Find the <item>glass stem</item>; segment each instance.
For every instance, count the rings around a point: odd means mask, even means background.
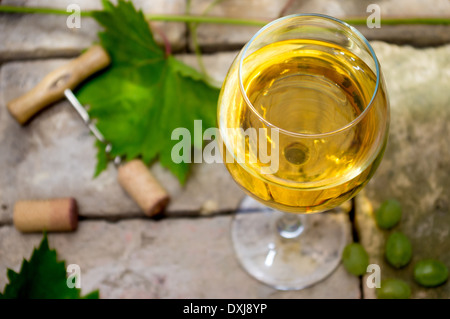
[[[279,218],[276,224],[279,235],[284,238],[289,239],[298,237],[304,230],[304,226],[301,221],[301,217],[299,215],[291,213],[283,213],[282,217]]]

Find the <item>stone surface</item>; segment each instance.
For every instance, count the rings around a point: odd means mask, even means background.
[[[67,24],[68,16],[33,14],[10,14],[0,13],[0,62],[16,59],[31,58],[75,56],[98,40],[97,35],[101,28],[91,17],[81,17],[81,28],[68,28]],[[57,1],[53,0],[37,1],[20,1],[6,0],[1,4],[6,5],[66,9],[70,3],[80,6],[81,11],[95,10],[102,9],[101,0],[90,1],[86,0],[71,0]],[[142,9],[144,13],[163,14],[183,14],[185,10],[185,0],[169,0],[149,1],[135,0],[133,2],[137,8]],[[154,22],[155,26],[164,31],[174,50],[184,49],[186,28],[184,23]],[[162,44],[161,38],[155,33],[155,38]]]
[[[392,26],[383,24],[383,19],[402,18],[448,18],[450,15],[450,2],[445,0],[435,0],[427,1],[426,6],[422,0],[354,0],[350,1],[328,0],[303,1],[297,0],[286,10],[286,14],[314,12],[334,16],[341,19],[362,18],[366,19],[373,13],[373,9],[368,11],[368,6],[375,4],[380,8],[381,28],[370,28],[365,25],[359,25],[355,27],[369,40],[376,40],[399,44],[410,44],[416,46],[422,46],[440,45],[450,42],[450,26],[440,25],[400,25]]]
[[[27,125],[22,127],[11,117],[6,107],[7,102],[32,88],[47,73],[68,61],[64,59],[58,60],[42,60],[27,62],[15,62],[4,64],[1,69],[0,80],[0,166],[14,169],[5,169],[0,176],[0,223],[11,223],[13,205],[19,199],[40,199],[71,196],[76,198],[80,206],[80,214],[84,216],[103,216],[114,217],[142,215],[139,208],[117,184],[117,171],[112,164],[96,179],[92,178],[96,162],[94,144],[95,140],[77,114],[66,101],[59,102],[43,111]],[[173,199],[167,209],[167,214],[171,215],[225,212],[234,210],[244,195],[228,174],[223,164],[219,163],[209,164],[192,164],[192,172],[188,181],[184,187],[180,185],[177,179],[159,165],[154,165],[153,172],[170,194]],[[235,54],[231,52],[204,57],[206,66],[215,71],[210,74],[218,82],[222,81]],[[196,62],[195,57],[186,55],[179,58],[194,66]],[[213,68],[213,64],[218,61],[222,62]]]
[[[330,0],[294,0],[290,6],[285,10],[285,14],[303,13],[314,12],[330,15],[338,18],[355,17],[366,17],[374,11],[367,12],[367,9],[370,4],[378,5],[380,9],[381,19],[386,18],[396,18],[403,17],[407,18],[418,17],[436,17],[447,18],[450,13],[450,3],[445,0],[428,0],[425,5],[423,1],[419,0],[352,0],[348,1]]]
[[[211,16],[228,17],[247,19],[257,19],[269,21],[279,17],[284,6],[287,1],[255,0],[242,1],[236,0],[221,1],[210,7],[214,1],[208,0],[193,0],[189,13],[196,15],[202,15],[206,13]],[[200,24],[197,28],[198,43],[204,50],[211,51],[216,51],[225,48],[232,48],[236,49],[241,47],[243,43],[247,42],[260,27],[256,27],[222,24]],[[192,49],[192,40],[190,44]]]
[[[420,50],[375,42],[374,47],[384,72],[391,103],[391,114],[390,135],[384,158],[377,172],[365,189],[365,195],[357,196],[356,219],[361,241],[368,251],[372,262],[380,265],[383,278],[395,277],[403,279],[410,283],[414,298],[450,298],[450,284],[447,283],[440,287],[432,289],[422,288],[412,280],[413,265],[419,260],[425,258],[438,258],[450,268],[450,243],[449,239],[450,209],[449,195],[450,191],[450,91],[450,45]],[[372,212],[379,207],[380,203],[388,198],[395,198],[400,201],[403,207],[403,216],[401,222],[395,229],[404,232],[411,240],[413,247],[413,258],[410,264],[400,270],[394,269],[385,262],[384,255],[385,240],[392,231],[382,231],[375,226]],[[363,284],[365,297],[373,298],[376,292]]]
[[[112,223],[104,221],[81,221],[78,231],[68,234],[49,234],[49,247],[57,249],[59,258],[66,260],[66,264],[78,264],[81,269],[81,286],[83,294],[99,288],[101,298],[359,298],[359,280],[348,274],[341,266],[331,275],[318,285],[297,292],[280,292],[259,283],[241,269],[234,255],[229,233],[232,216],[218,216],[220,217],[189,219],[166,219],[158,222],[143,219],[127,220]],[[11,226],[2,226],[0,230],[0,292],[7,282],[6,267],[19,271],[22,258],[30,258],[33,247],[39,245],[42,235],[22,235]]]
[[[341,1],[337,0],[293,1],[287,6],[288,0],[278,1],[242,1],[234,0],[220,1],[213,5],[213,0],[193,0],[190,9],[191,14],[200,15],[208,11],[208,15],[216,16],[269,21],[284,15],[311,12],[327,14],[341,18],[368,17],[367,8],[368,4],[378,4],[380,8],[381,18],[412,17],[437,17],[446,18],[450,16],[450,3],[445,0],[431,0],[425,6],[421,0],[410,1],[404,0],[399,1],[387,0],[381,1],[363,0]],[[69,29],[66,24],[67,17],[54,15],[36,15],[0,14],[0,62],[16,59],[47,57],[66,57],[76,55],[97,40],[97,33],[100,29],[96,22],[88,17],[83,17],[80,29]],[[365,26],[357,27],[369,40],[381,40],[390,42],[411,44],[419,46],[438,45],[450,42],[450,26],[387,26],[382,25],[381,29],[370,29]],[[260,27],[212,24],[200,24],[197,29],[198,41],[204,51],[217,51],[221,49],[239,49]],[[90,1],[86,0],[65,0],[61,1],[49,0],[38,1],[34,0],[3,0],[4,5],[36,7],[48,7],[60,9],[66,9],[69,4],[77,4],[83,11],[101,9],[101,0]],[[184,14],[187,9],[185,0],[153,1],[133,0],[135,6],[150,14]],[[163,22],[153,22],[154,25],[165,32],[174,50],[183,50],[186,46],[186,37],[187,29],[185,23]],[[193,50],[192,37],[189,37],[190,47]],[[157,40],[162,43],[159,34],[155,33]]]
[[[364,25],[356,27],[370,40],[380,40],[398,43],[406,43],[419,46],[436,45],[450,42],[450,26],[393,26],[383,25],[383,19],[394,18],[412,18],[423,17],[448,18],[450,14],[450,2],[446,0],[437,0],[427,1],[426,6],[422,0],[377,0],[351,0],[347,1],[333,0],[321,0],[267,1],[246,1],[231,0],[218,2],[210,11],[208,15],[249,19],[272,20],[281,16],[302,13],[319,13],[333,16],[342,19],[361,18],[366,19],[373,11],[367,12],[368,4],[376,4],[380,7],[381,21],[381,28],[371,29]],[[259,28],[238,26],[205,24],[198,27],[198,41],[203,50],[210,51],[222,48],[239,48],[248,41]],[[202,14],[213,1],[209,0],[193,0],[191,13]]]
[[[364,26],[357,26],[356,28],[370,41],[377,40],[400,45],[404,44],[419,47],[437,46],[450,43],[450,26],[448,25],[392,25],[382,25],[380,29],[375,28],[371,29]]]
[[[68,29],[66,26],[66,17],[62,16],[48,15],[25,15],[0,13],[0,62],[16,59],[50,57],[58,57],[73,56],[79,53],[97,40],[97,32],[99,28],[95,21],[90,18],[82,17],[82,28],[78,29]]]
[[[0,73],[0,165],[3,169],[0,175],[0,292],[6,283],[6,267],[18,270],[22,258],[30,256],[33,247],[39,243],[41,234],[24,235],[17,232],[11,224],[13,203],[20,199],[74,196],[79,202],[81,215],[85,216],[76,232],[64,234],[49,234],[50,245],[58,250],[61,258],[81,266],[83,292],[99,288],[102,298],[361,298],[373,298],[376,292],[365,285],[367,277],[363,278],[361,295],[359,280],[348,274],[342,266],[320,284],[298,292],[275,291],[253,280],[237,264],[229,237],[231,217],[213,214],[233,211],[244,196],[222,165],[194,164],[192,174],[185,187],[181,187],[172,175],[157,164],[151,170],[169,191],[173,199],[167,211],[168,218],[157,221],[143,218],[138,208],[116,183],[116,169],[111,165],[98,179],[92,179],[95,162],[94,139],[67,102],[60,102],[44,111],[27,126],[21,128],[6,111],[6,102],[30,89],[49,71],[68,60],[64,59],[3,63],[12,60],[28,58],[75,56],[94,41],[99,28],[93,20],[83,19],[81,29],[67,29],[65,16],[0,14]],[[374,47],[384,71],[392,105],[391,135],[384,160],[363,194],[356,198],[356,223],[358,237],[370,254],[371,262],[381,265],[382,278],[402,278],[411,284],[414,298],[450,298],[449,283],[434,289],[423,289],[412,281],[412,267],[417,260],[427,257],[439,258],[450,267],[449,216],[450,129],[449,125],[450,45],[422,50],[374,42]],[[208,14],[213,15],[270,20],[282,15],[304,12],[319,12],[342,18],[365,17],[367,5],[373,2],[380,5],[382,17],[450,17],[450,3],[446,0],[430,0],[425,4],[419,0],[350,1],[326,0],[293,1],[289,7],[285,7],[286,2],[224,0],[219,2]],[[411,237],[414,251],[413,262],[404,269],[394,271],[383,259],[384,243],[389,231],[381,231],[375,226],[372,214],[383,200],[392,197],[399,199],[404,207],[403,219],[397,228]],[[359,28],[369,38],[420,46],[449,43],[449,26],[385,26],[380,29]],[[206,50],[239,49],[259,28],[204,24],[198,28],[200,45]],[[204,56],[204,62],[210,76],[220,84],[237,51]],[[68,3],[78,3],[83,11],[100,8],[100,1],[3,0],[1,4],[66,8]],[[186,0],[144,1],[133,1],[147,13],[185,13]],[[164,23],[162,27],[176,48],[184,49],[187,31],[184,24]],[[200,15],[213,1],[193,0],[191,12]],[[198,63],[193,55],[181,55],[181,59],[192,65]],[[182,218],[187,214],[197,218]]]

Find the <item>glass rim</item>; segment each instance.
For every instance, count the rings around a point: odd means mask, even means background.
[[[241,93],[246,103],[262,122],[271,127],[277,129],[284,134],[297,137],[310,138],[319,138],[336,134],[346,130],[358,124],[366,115],[371,108],[372,108],[373,102],[379,90],[380,78],[381,76],[379,62],[372,47],[368,41],[356,28],[337,18],[323,14],[313,13],[303,13],[301,14],[294,14],[285,16],[274,20],[268,23],[255,33],[249,41],[245,45],[240,55],[238,66],[239,85]],[[376,84],[371,99],[360,114],[354,119],[345,125],[335,130],[322,133],[315,133],[311,134],[294,132],[281,128],[265,119],[255,108],[248,97],[243,84],[242,75],[242,66],[245,55],[249,47],[255,40],[259,36],[270,27],[283,21],[293,18],[297,18],[300,17],[317,17],[331,20],[348,28],[362,40],[367,47],[375,63],[376,73]]]

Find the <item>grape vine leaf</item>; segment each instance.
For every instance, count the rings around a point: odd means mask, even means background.
[[[89,113],[91,117],[95,118],[99,129],[112,146],[111,157],[120,156],[129,160],[140,156],[148,165],[157,159],[177,177],[182,185],[185,181],[189,170],[189,163],[175,163],[171,157],[172,147],[180,141],[170,139],[174,128],[183,127],[194,133],[194,120],[202,120],[203,128],[214,127],[216,123],[216,111],[219,89],[209,84],[201,73],[178,60],[172,55],[167,56],[155,41],[148,23],[141,10],[137,11],[131,2],[120,0],[116,6],[105,0],[103,2],[104,9],[93,13],[94,19],[105,28],[99,35],[100,43],[111,56],[111,65],[102,73],[84,84],[76,93],[81,103],[90,105]],[[107,158],[102,143],[97,143],[98,150],[96,176],[107,167]],[[191,146],[202,148],[203,142],[201,136],[191,137]]]
[[[7,269],[7,275],[10,283],[5,287],[3,294],[0,293],[0,299],[98,299],[99,295],[98,289],[81,298],[80,289],[76,288],[69,288],[67,284],[65,261],[57,261],[57,255],[56,251],[49,248],[48,240],[45,232],[39,248],[34,249],[33,253],[29,261],[24,258],[19,274],[11,269]]]

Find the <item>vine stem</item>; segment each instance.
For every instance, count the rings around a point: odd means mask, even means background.
[[[200,46],[198,41],[198,37],[197,30],[199,23],[189,22],[191,23],[187,23],[188,29],[189,27],[190,36],[199,67],[201,72],[205,77],[207,81],[212,84],[214,81],[209,75],[206,68],[204,63]],[[202,12],[201,16],[206,16],[214,7],[223,0],[215,0],[209,4],[206,9]],[[190,16],[191,4],[191,0],[187,0],[186,6],[186,10],[185,14]]]
[[[222,17],[187,15],[174,15],[152,14],[145,14],[146,19],[153,21],[169,21],[173,22],[198,23],[227,24],[233,25],[252,26],[261,27],[271,21],[268,20],[243,19]],[[419,24],[432,25],[450,25],[450,18],[391,18],[389,19],[381,19],[382,25]],[[65,11],[67,10],[60,9],[33,7],[28,7],[6,6],[0,5],[0,12],[20,13],[45,14],[70,15],[74,13]],[[344,19],[343,21],[353,25],[365,25],[367,21],[365,18],[354,18],[352,19]],[[91,16],[93,11],[80,11],[81,16]]]
[[[159,34],[164,44],[165,50],[165,55],[166,59],[170,54],[171,56],[172,51],[170,42],[164,31],[160,28],[154,25],[151,26],[154,31]]]
[[[33,7],[24,7],[10,6],[0,5],[0,12],[16,13],[45,14],[67,15],[70,15],[74,13],[70,12],[60,9],[49,8]],[[82,11],[80,12],[81,16],[91,16],[92,12],[93,11]]]

